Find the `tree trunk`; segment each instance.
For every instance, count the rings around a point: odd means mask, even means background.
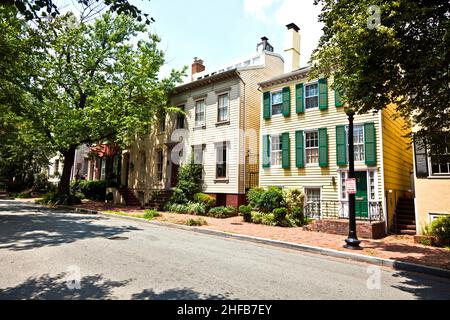
[[[75,153],[77,146],[71,145],[68,150],[62,153],[64,157],[63,170],[59,183],[58,188],[58,192],[59,196],[64,194],[69,195],[70,191],[70,181],[71,171],[74,163]]]

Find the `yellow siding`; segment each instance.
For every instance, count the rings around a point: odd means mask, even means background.
[[[309,83],[306,78],[300,80],[288,82],[262,91],[274,91],[282,89],[284,87],[289,86],[291,91],[291,105],[290,116],[285,118],[283,115],[272,116],[271,120],[264,120],[261,116],[261,135],[289,132],[290,136],[290,169],[274,168],[260,169],[260,186],[282,186],[294,188],[316,187],[320,187],[322,191],[322,200],[339,200],[338,179],[338,175],[339,169],[346,169],[347,167],[339,167],[336,163],[336,125],[348,125],[348,119],[344,111],[344,107],[335,107],[334,92],[332,88],[332,79],[328,79],[328,110],[321,111],[317,109],[307,110],[302,114],[296,114],[295,97],[295,85],[298,83]],[[320,128],[327,128],[328,138],[328,150],[329,166],[326,168],[320,168],[318,164],[307,165],[302,169],[297,169],[295,159],[295,131],[300,130],[304,130],[319,129]],[[377,200],[381,202],[383,195],[382,180],[380,167],[381,151],[379,140],[380,140],[380,126],[379,115],[366,114],[364,115],[356,115],[354,119],[354,125],[363,124],[369,122],[373,122],[376,130],[377,146]],[[364,163],[355,162],[355,170],[365,170],[369,168]],[[335,177],[336,184],[332,184],[332,177]],[[262,161],[262,154],[259,160]]]
[[[394,105],[388,105],[382,112],[383,142],[384,181],[385,185],[388,216],[388,225],[391,225],[396,206],[398,199],[406,193],[412,192],[412,188],[411,183],[412,179],[411,175],[413,171],[413,156],[410,139],[403,137],[410,132],[411,128],[410,124],[401,117],[395,117],[396,110]]]

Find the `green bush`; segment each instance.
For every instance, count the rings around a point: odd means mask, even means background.
[[[251,206],[242,205],[239,207],[239,211],[242,215],[245,222],[250,222],[252,221],[252,217],[251,214],[252,210]]]
[[[201,218],[193,219],[191,218],[186,221],[186,225],[189,226],[198,226],[207,225],[207,223],[205,219]]]
[[[264,214],[260,212],[251,212],[251,221],[256,224],[261,224],[263,219]]]
[[[73,194],[65,195],[58,195],[58,194],[54,192],[50,192],[48,193],[43,195],[43,198],[36,202],[46,205],[67,205],[80,204],[81,200],[79,196]]]
[[[22,192],[20,193],[13,193],[9,195],[13,197],[13,198],[22,199],[31,198],[32,196],[30,192]]]
[[[295,189],[284,188],[282,192],[284,201],[288,212],[288,214],[294,214],[294,211],[302,210],[303,213],[304,201],[304,196],[303,192],[299,189],[293,188]]]
[[[445,245],[450,245],[450,215],[446,216],[440,217],[432,221],[425,229],[425,233],[426,235],[435,236],[440,244]]]
[[[249,202],[252,207],[261,212],[266,213],[270,213],[276,208],[285,206],[285,201],[284,201],[282,189],[275,187],[269,187],[268,189],[258,188],[253,188],[249,190],[247,197]]]
[[[145,210],[144,213],[143,217],[148,220],[152,220],[156,217],[162,216],[161,215],[157,210],[151,209],[147,209],[149,210]]]
[[[178,172],[178,182],[175,190],[169,201],[169,202],[174,203],[185,203],[194,201],[194,195],[201,191],[201,185],[203,166],[200,164],[195,164],[192,157],[191,161],[181,166]]]
[[[237,215],[236,209],[234,206],[230,206],[226,207],[221,206],[219,207],[215,207],[209,210],[208,215],[209,216],[217,218],[227,218],[232,217]]]
[[[112,192],[108,192],[110,193],[107,193],[105,197],[105,201],[113,201],[114,199],[113,193]]]
[[[33,183],[32,190],[36,192],[40,192],[43,193],[51,191],[56,187],[53,184],[48,181],[48,178],[46,174],[44,173],[39,173],[35,178]]]
[[[277,208],[273,210],[273,214],[276,222],[280,222],[285,220],[286,218],[287,213],[287,209],[285,208]]]
[[[189,202],[187,205],[187,212],[185,213],[196,215],[205,215],[207,211],[206,208],[206,207],[203,203]]]
[[[104,180],[79,180],[71,182],[71,193],[76,195],[79,191],[85,196],[83,197],[90,200],[99,201],[105,201],[106,193],[106,189],[108,186],[108,181]]]
[[[178,188],[174,188],[173,192],[169,200],[169,204],[184,204],[188,202],[188,200],[182,189]]]
[[[196,202],[204,204],[207,209],[208,210],[216,205],[216,200],[213,196],[203,193],[195,193],[193,197],[194,202]]]
[[[261,223],[265,225],[272,226],[276,226],[278,223],[275,218],[274,214],[272,213],[267,213],[262,215]]]

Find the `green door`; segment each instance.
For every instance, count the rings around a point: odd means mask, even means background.
[[[357,191],[356,196],[355,194],[356,202],[355,207],[356,217],[368,217],[368,204],[367,181],[367,172],[355,172],[356,183]]]

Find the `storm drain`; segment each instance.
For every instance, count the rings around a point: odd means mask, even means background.
[[[115,237],[110,237],[106,239],[113,240],[127,240],[130,238],[126,237],[114,236]]]

